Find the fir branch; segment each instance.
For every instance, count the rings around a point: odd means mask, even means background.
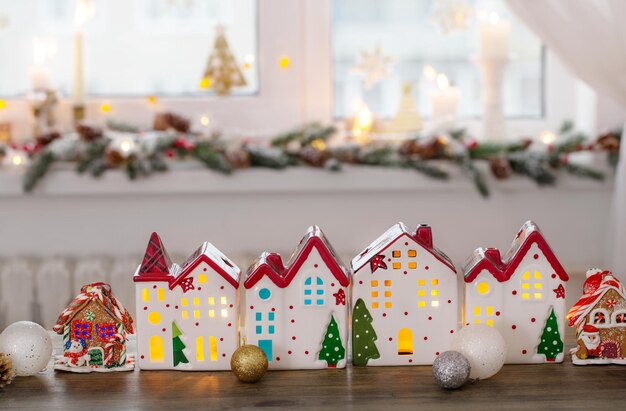
[[[503,143],[489,142],[481,143],[475,147],[468,149],[469,154],[472,159],[489,159],[493,157],[508,153],[523,151],[528,147],[527,143],[523,141],[505,144]]]
[[[559,129],[559,134],[563,135],[568,133],[572,131],[574,127],[574,122],[571,120],[569,119],[564,121]]]
[[[318,123],[313,123],[303,127],[286,132],[277,136],[271,141],[271,145],[275,147],[281,147],[287,145],[293,141],[297,141],[301,143],[301,145],[307,145],[316,140],[320,140],[327,141],[330,136],[335,133],[336,130],[334,126],[323,126]]]
[[[324,164],[324,168],[330,171],[336,172],[341,170],[343,166],[341,162],[334,158],[329,158]]]
[[[251,166],[279,169],[283,169],[290,165],[291,161],[288,155],[282,150],[276,147],[267,147],[255,145],[247,145],[243,147],[248,153],[250,157]]]
[[[413,158],[406,161],[405,166],[409,168],[413,169],[429,177],[440,180],[446,180],[449,178],[449,174],[445,171],[431,165],[427,161],[417,158]]]
[[[191,152],[192,156],[204,164],[208,168],[225,174],[229,174],[232,172],[232,168],[226,159],[223,153],[216,151],[211,143],[212,142],[199,142]]]
[[[458,128],[460,129],[455,129],[451,130],[448,132],[451,138],[455,140],[461,140],[465,137],[466,133],[466,129],[462,128]]]
[[[545,161],[545,157],[534,154],[517,153],[513,153],[506,156],[513,172],[529,177],[539,185],[542,186],[547,185],[551,185],[555,183],[556,178],[549,170]]]
[[[25,192],[31,192],[37,184],[47,173],[50,167],[56,159],[53,153],[47,150],[44,150],[36,155],[31,162],[25,173],[23,180],[23,188]]]
[[[357,154],[357,163],[376,166],[399,166],[401,161],[391,146],[387,145],[377,146],[379,145],[370,145],[362,148]]]
[[[103,138],[88,144],[87,149],[78,157],[77,164],[77,170],[80,175],[91,168],[95,162],[104,158],[106,148],[110,140]]]
[[[605,181],[605,174],[597,170],[584,166],[577,164],[568,163],[568,164],[563,165],[563,169],[569,173],[577,177],[590,179],[598,181]]]
[[[132,133],[137,133],[143,130],[140,127],[129,123],[113,120],[108,120],[106,123],[107,128],[113,131]]]
[[[161,154],[157,153],[155,153],[148,158],[149,163],[152,170],[158,172],[164,172],[168,170],[168,166],[164,158]]]
[[[489,189],[487,185],[485,176],[480,170],[476,168],[474,163],[470,157],[466,155],[458,155],[454,157],[455,162],[460,166],[461,170],[465,176],[471,179],[475,186],[483,198],[489,197],[490,193]]]

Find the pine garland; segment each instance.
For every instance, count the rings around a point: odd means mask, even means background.
[[[409,168],[413,169],[429,177],[439,180],[445,180],[449,179],[449,173],[427,163],[427,161],[416,158],[411,158],[406,161],[405,165]]]
[[[575,177],[585,178],[597,181],[604,181],[605,177],[604,173],[598,171],[585,166],[569,163],[568,163],[563,166],[564,170],[570,174],[577,176]]]
[[[232,168],[225,158],[223,153],[216,151],[210,142],[199,142],[191,152],[192,156],[204,164],[208,168],[225,174],[229,174],[232,172]]]
[[[455,162],[459,165],[462,171],[465,176],[472,180],[476,188],[483,198],[489,197],[490,193],[489,189],[486,182],[486,179],[483,173],[475,167],[474,163],[468,155],[458,155],[454,157]]]
[[[514,172],[528,177],[535,181],[539,186],[552,185],[555,183],[556,177],[550,172],[541,156],[537,155],[525,155],[522,153],[513,153],[506,156],[509,162],[512,170]]]
[[[246,145],[244,148],[250,156],[250,162],[252,166],[273,168],[276,169],[281,169],[285,168],[291,164],[291,161],[289,157],[284,151],[274,147],[267,147],[252,145]]]
[[[33,160],[26,172],[23,179],[23,188],[25,192],[31,192],[39,181],[44,177],[55,160],[54,154],[47,150],[45,150]]]

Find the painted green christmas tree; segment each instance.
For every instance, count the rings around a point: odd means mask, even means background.
[[[563,352],[563,342],[559,333],[557,319],[553,309],[551,306],[551,312],[544,327],[541,337],[541,341],[537,349],[537,354],[544,354],[548,362],[555,362],[557,355]]]
[[[380,355],[375,343],[377,336],[372,325],[373,318],[363,300],[359,298],[356,303],[353,311],[352,322],[352,342],[353,364],[356,366],[366,366],[369,360],[380,358]]]
[[[342,344],[338,327],[333,315],[331,315],[331,319],[328,325],[322,345],[322,349],[319,354],[318,358],[327,362],[329,368],[335,368],[339,361],[345,357],[345,349]]]
[[[172,323],[172,336],[173,340],[172,344],[173,350],[173,361],[174,367],[181,363],[189,363],[189,361],[182,350],[186,347],[180,337],[183,334],[177,326],[174,320]]]

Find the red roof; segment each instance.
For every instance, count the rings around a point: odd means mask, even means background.
[[[499,250],[495,248],[482,248],[476,249],[472,255],[463,266],[465,282],[469,283],[473,281],[483,269],[487,270],[500,282],[508,281],[528,252],[531,246],[536,243],[554,270],[555,274],[563,281],[568,281],[569,277],[549,246],[538,227],[533,221],[527,221],[519,231],[511,246],[503,258],[501,258]]]
[[[271,253],[265,252],[258,257],[248,270],[244,286],[248,289],[254,286],[263,276],[266,276],[276,285],[281,288],[286,288],[290,284],[309,255],[314,248],[318,251],[322,259],[333,275],[342,286],[347,287],[350,281],[348,271],[341,261],[321,230],[318,226],[311,226],[296,248],[285,267],[283,263],[282,258],[279,253]]]
[[[440,250],[433,246],[432,234],[432,230],[430,226],[425,224],[418,226],[415,232],[411,232],[401,221],[390,228],[366,248],[366,249],[353,259],[351,263],[352,269],[355,274],[362,268],[369,263],[371,259],[383,252],[402,237],[409,239],[434,256],[456,274],[456,270],[450,258]]]
[[[185,262],[182,267],[170,261],[158,235],[154,232],[151,237],[142,263],[135,274],[133,278],[135,282],[146,281],[161,281],[168,282],[170,290],[181,283],[200,263],[205,262],[231,284],[234,288],[238,288],[239,284],[240,269],[229,259],[225,255],[209,242],[203,243]],[[169,267],[166,272],[163,269],[164,263],[169,260]],[[154,255],[161,255],[164,257],[153,258]],[[161,264],[154,264],[153,261],[161,261]],[[159,246],[155,248],[155,243]]]
[[[595,274],[595,275],[588,278],[584,288],[588,290],[570,310],[566,316],[569,321],[569,326],[577,325],[578,328],[583,325],[583,320],[596,304],[609,290],[613,289],[624,299],[626,299],[626,291],[618,280],[608,271],[604,271]],[[587,283],[594,280],[599,277],[601,281],[597,287],[596,286],[589,288],[586,287]]]
[[[91,301],[95,301],[101,305],[116,321],[122,324],[128,333],[134,333],[133,324],[133,319],[118,299],[113,296],[110,285],[102,282],[97,282],[86,285],[82,287],[79,294],[60,315],[53,329],[57,334],[62,334],[65,325],[84,307]]]

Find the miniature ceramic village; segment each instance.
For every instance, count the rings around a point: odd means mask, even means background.
[[[498,331],[505,340],[505,364],[560,363],[564,358],[564,337],[566,321],[577,330],[577,347],[571,350],[573,364],[626,364],[626,291],[609,271],[589,270],[581,298],[568,313],[564,298],[568,276],[536,224],[529,220],[517,233],[509,250],[503,255],[495,248],[477,248],[461,269],[465,285],[463,301],[459,301],[457,270],[449,258],[436,247],[432,227],[423,224],[413,230],[398,222],[353,258],[350,267],[344,265],[318,226],[310,227],[287,262],[275,252],[263,252],[241,277],[241,270],[210,242],[203,243],[182,265],[172,262],[158,234],[152,233],[143,260],[133,276],[136,292],[136,324],[106,283],[87,284],[60,317],[53,330],[63,336],[64,353],[55,360],[55,369],[78,372],[133,370],[135,361],[141,370],[230,370],[233,353],[242,345],[256,345],[266,356],[270,369],[313,369],[346,367],[349,357],[354,366],[432,365],[441,352],[448,351],[459,325],[482,324]],[[127,338],[136,329],[137,357],[126,354]]]

